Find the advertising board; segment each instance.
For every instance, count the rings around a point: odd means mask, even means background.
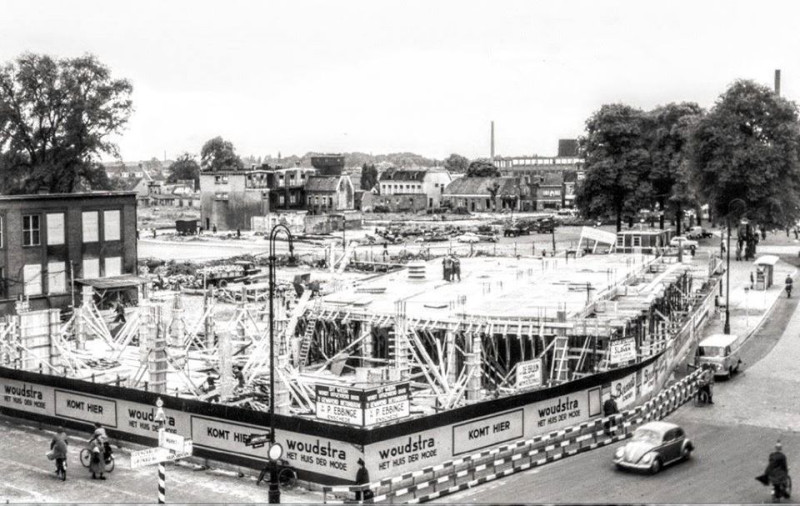
[[[525,413],[527,422],[526,435],[530,437],[543,432],[563,428],[587,420],[590,416],[589,411],[588,392],[584,390],[567,395],[557,397],[525,406]]]
[[[101,423],[104,427],[117,428],[117,406],[115,400],[83,394],[79,394],[72,392],[59,389],[55,389],[55,415],[65,418],[93,423]]]
[[[316,418],[360,427],[373,425],[399,419],[410,416],[410,391],[408,382],[366,389],[341,387],[326,385],[316,385]]]
[[[539,387],[542,385],[542,363],[541,359],[535,359],[533,360],[520,362],[517,364],[516,375],[516,388],[521,389]]]
[[[636,359],[636,347],[634,338],[622,338],[624,339],[613,340],[609,342],[609,362],[612,364],[618,364],[627,362]]]
[[[366,390],[364,393],[364,425],[368,426],[400,419],[410,416],[410,389],[408,383],[399,383]]]
[[[640,381],[641,389],[641,395],[645,396],[649,395],[654,392],[656,384],[656,363],[648,365],[641,370],[641,383]]]
[[[615,398],[617,406],[620,410],[633,404],[636,399],[636,373],[632,373],[621,379],[613,381],[611,384],[611,390],[612,394]]]
[[[524,413],[522,408],[513,411],[487,417],[453,426],[452,432],[453,436],[453,455],[456,456],[463,453],[472,452],[485,448],[498,445],[505,442],[522,438],[524,434]]]

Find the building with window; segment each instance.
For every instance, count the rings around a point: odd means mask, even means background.
[[[200,173],[200,192],[201,226],[207,230],[216,229],[220,231],[241,230],[251,230],[251,218],[255,216],[266,216],[270,210],[270,194],[269,179],[272,171],[258,169],[256,170],[226,171],[209,171]]]
[[[372,206],[383,206],[393,212],[402,211],[409,211],[413,212],[440,208],[445,188],[453,180],[448,171],[441,169],[388,169],[381,174],[379,180],[379,195],[372,200]]]
[[[451,209],[463,209],[470,212],[519,211],[532,211],[530,184],[522,178],[516,177],[462,177],[451,182],[445,189],[443,199],[447,202]]]
[[[292,168],[269,168],[268,181],[268,185],[270,192],[269,209],[272,211],[290,211],[302,210],[306,209],[305,188],[306,183],[310,177],[317,174],[317,169],[309,168],[294,167]]]
[[[535,201],[534,206],[534,210],[556,210],[564,207],[564,178],[563,173],[546,173],[542,175],[533,177],[534,197]]]
[[[31,309],[64,308],[71,304],[73,285],[79,280],[89,281],[98,278],[115,278],[136,273],[137,264],[136,223],[136,192],[94,192],[90,193],[0,196],[0,316],[14,311],[14,300],[21,296],[28,298]]]
[[[305,187],[306,203],[306,207],[310,214],[319,214],[342,211],[354,210],[354,188],[349,175],[345,174],[340,175],[329,175],[313,176],[309,177]]]

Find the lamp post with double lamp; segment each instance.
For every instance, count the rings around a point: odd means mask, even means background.
[[[274,302],[276,262],[275,247],[276,237],[282,230],[288,236],[290,261],[293,259],[293,236],[286,225],[278,224],[271,229],[269,237],[269,316],[270,322],[269,326],[270,380],[270,391],[269,422],[270,426],[268,455],[270,463],[270,473],[268,499],[269,504],[280,504],[280,492],[278,478],[278,468],[277,464],[283,452],[282,446],[275,442],[275,426],[274,422],[275,408],[275,362],[274,339],[274,325],[275,321],[274,310]]]
[[[725,311],[725,321],[723,331],[724,334],[730,334],[730,302],[729,298],[730,292],[730,266],[731,234],[731,223],[732,205],[737,202],[740,203],[742,208],[746,208],[746,204],[741,198],[735,198],[728,202],[728,213],[726,218],[727,224],[727,231],[728,235],[727,239],[726,280]]]

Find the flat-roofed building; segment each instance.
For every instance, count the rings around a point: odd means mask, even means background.
[[[137,213],[135,192],[94,192],[90,193],[19,195],[0,195],[0,315],[13,313],[15,300],[21,296],[29,299],[30,309],[64,308],[72,304],[74,281],[102,278],[116,278],[135,275],[137,267]]]

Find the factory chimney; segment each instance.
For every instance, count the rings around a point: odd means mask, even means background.
[[[780,68],[775,70],[774,79],[774,91],[776,95],[780,96],[781,72]]]
[[[495,154],[495,144],[494,125],[494,121],[491,121],[491,131],[490,152],[490,158],[492,162],[494,162]]]

